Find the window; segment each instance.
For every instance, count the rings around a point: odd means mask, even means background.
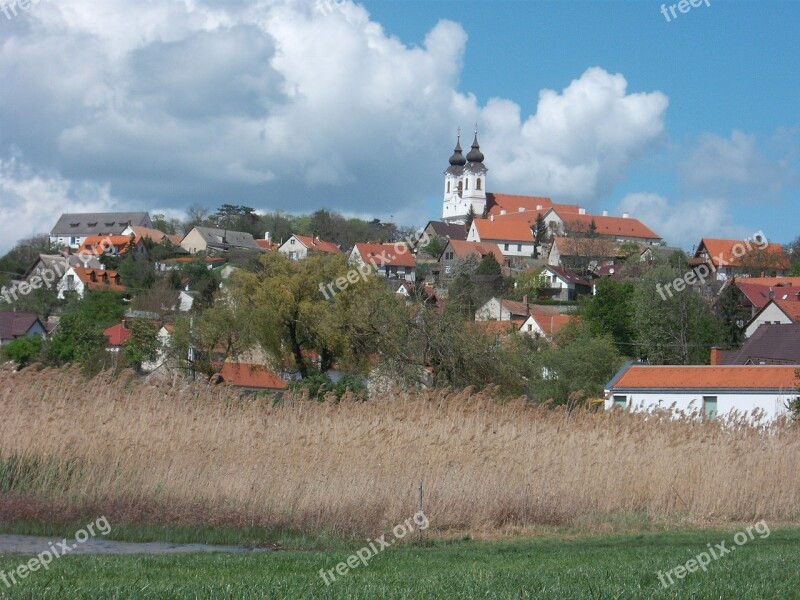
[[[517,246],[517,251],[520,252],[522,251],[522,246],[523,245],[519,244]]]
[[[445,274],[449,274],[448,275],[451,273],[451,265],[446,265],[445,268]]]
[[[449,180],[447,183],[447,193],[450,193],[451,189],[451,184]]]
[[[527,326],[527,330],[528,332],[532,332],[533,328],[532,324],[528,324]]]
[[[626,408],[627,406],[627,397],[623,395],[614,395],[613,398],[614,405],[615,407]]]
[[[504,245],[504,250],[507,251],[509,250],[509,244],[507,243],[505,244]]]
[[[293,238],[291,239],[290,240],[290,245],[294,245],[295,243],[295,239]]]
[[[703,408],[704,414],[707,418],[711,419],[716,418],[717,414],[717,396],[703,396]]]
[[[289,258],[292,260],[297,260],[298,258],[298,252],[294,251],[290,251],[292,252],[289,252]]]
[[[465,189],[468,190],[469,190],[469,181],[467,178],[465,181]]]
[[[459,193],[462,192],[463,188],[463,182],[461,181],[459,181],[458,185],[458,189]]]
[[[446,252],[445,255],[445,260],[453,260],[454,256],[454,252]]]
[[[481,178],[478,178],[476,182],[476,188],[477,190],[481,190],[482,188],[482,183]]]

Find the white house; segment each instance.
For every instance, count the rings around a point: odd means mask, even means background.
[[[782,366],[749,365],[740,366],[655,366],[629,363],[620,370],[607,386],[605,392],[605,408],[610,410],[615,407],[636,411],[670,410],[676,416],[697,414],[711,418],[741,415],[753,420],[759,415],[767,422],[787,413],[786,402],[798,397],[800,384],[796,374],[800,365]]]
[[[524,220],[490,216],[490,219],[474,219],[467,235],[467,241],[471,242],[490,243],[496,244],[505,257],[535,257],[535,241],[530,225]]]
[[[278,251],[287,256],[293,260],[302,260],[311,252],[341,253],[341,249],[336,244],[322,240],[318,237],[306,236],[294,234],[278,247]]]
[[[781,324],[800,323],[800,301],[784,299],[774,298],[767,303],[752,319],[747,326],[745,330],[745,337],[750,338],[762,324]]]
[[[547,265],[542,271],[541,276],[551,293],[553,298],[564,301],[576,301],[579,295],[592,294],[593,286],[591,281],[563,267]]]
[[[119,235],[130,226],[141,226],[152,229],[153,225],[148,212],[119,212],[115,213],[63,213],[50,233],[50,243],[59,247],[68,246],[75,249],[81,246],[87,237],[92,236]]]
[[[142,363],[141,368],[144,372],[150,372],[154,371],[163,365],[167,359],[167,352],[171,338],[171,333],[174,329],[173,324],[164,324],[159,330],[158,334],[159,348],[156,356],[153,361],[146,361]]]
[[[522,323],[519,329],[520,334],[538,338],[544,338],[552,342],[556,336],[563,327],[577,317],[573,315],[552,313],[554,314],[533,313]]]
[[[404,242],[395,244],[383,244],[357,243],[350,253],[349,264],[364,268],[369,267],[371,271],[385,278],[402,280],[413,283],[416,279],[416,271],[417,265],[410,246]]]
[[[494,297],[477,309],[475,316],[475,321],[489,321],[493,320],[502,321],[519,320],[520,322],[525,319],[531,314],[530,305],[526,302],[513,301]]]

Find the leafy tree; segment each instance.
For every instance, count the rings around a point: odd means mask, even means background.
[[[502,276],[502,268],[495,256],[494,253],[490,252],[484,256],[475,271],[475,275],[495,275]]]
[[[150,361],[154,361],[157,357],[161,346],[158,334],[159,330],[158,326],[153,322],[145,319],[135,319],[129,322],[128,326],[131,332],[131,337],[125,342],[124,355],[129,364],[138,371],[141,371],[142,363]]]
[[[448,243],[448,239],[441,236],[431,236],[427,244],[419,249],[429,256],[437,259],[442,255]]]
[[[0,286],[6,285],[13,279],[18,278],[23,275],[28,268],[34,263],[39,254],[52,252],[48,234],[41,234],[33,237],[21,240],[7,253],[0,260]]]
[[[184,228],[179,219],[167,219],[165,215],[161,213],[157,213],[152,216],[151,220],[154,228],[168,235],[174,235],[179,233]]]
[[[731,283],[723,291],[718,298],[715,307],[717,316],[720,323],[722,348],[731,349],[739,348],[744,340],[744,326],[750,319],[750,310],[743,306],[740,300],[741,293],[735,284]]]
[[[582,299],[581,312],[589,332],[595,337],[610,336],[620,353],[627,356],[635,356],[635,346],[636,332],[634,324],[634,298],[635,288],[632,281],[618,282],[610,278],[603,278],[597,282],[595,295]]]
[[[135,295],[143,290],[149,290],[154,284],[156,280],[156,275],[152,263],[144,256],[140,254],[129,253],[119,261],[118,271],[123,284],[131,289],[132,293]]]
[[[465,226],[466,230],[469,231],[473,222],[476,217],[476,213],[472,204],[471,203],[466,217]]]
[[[183,225],[184,232],[189,233],[195,226],[204,226],[210,223],[208,217],[208,208],[196,203],[189,206],[186,211],[187,218]]]
[[[4,359],[16,362],[19,367],[23,367],[27,365],[38,358],[41,354],[43,346],[43,338],[39,335],[25,336],[14,340],[0,349],[0,354]]]
[[[522,301],[526,295],[529,300],[536,300],[548,286],[542,275],[541,269],[532,269],[521,272],[515,279],[515,284],[508,295],[511,300]]]

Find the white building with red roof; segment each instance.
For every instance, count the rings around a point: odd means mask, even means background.
[[[364,268],[368,266],[377,274],[388,279],[398,279],[410,282],[415,282],[417,265],[411,248],[406,242],[400,242],[393,244],[361,243],[356,244],[350,254],[349,263]]]
[[[331,242],[324,241],[317,236],[306,236],[297,234],[293,234],[281,245],[276,249],[293,260],[300,260],[306,258],[309,252],[338,253],[342,252],[339,246]]]

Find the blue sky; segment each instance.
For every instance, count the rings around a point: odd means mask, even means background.
[[[800,52],[796,41],[800,23],[800,2],[711,0],[667,22],[657,1],[506,1],[198,0],[189,6],[182,1],[62,0],[37,4],[9,19],[0,15],[0,251],[26,235],[49,230],[60,211],[145,210],[179,216],[193,202],[213,209],[223,202],[247,204],[261,210],[308,212],[324,207],[355,216],[390,218],[421,226],[440,215],[442,177],[459,125],[469,134],[476,120],[489,171],[489,191],[551,196],[554,200],[581,204],[591,212],[632,213],[673,244],[690,249],[702,236],[740,238],[762,229],[771,241],[788,242],[798,236],[798,144],[800,132]]]

